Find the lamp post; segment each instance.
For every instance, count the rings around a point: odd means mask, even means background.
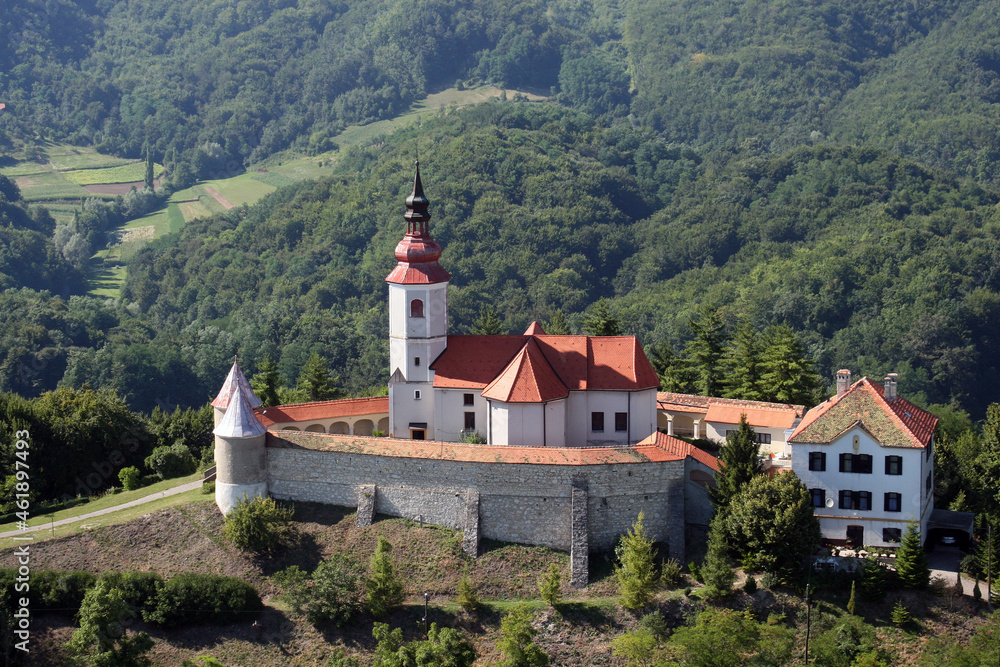
[[[425,632],[425,637],[429,639],[429,630],[428,626],[429,616],[428,612],[429,596],[429,592],[424,591],[424,613],[423,620]]]
[[[810,592],[810,584],[806,585],[805,601],[807,610],[807,622],[805,644],[804,661],[807,665],[809,661],[809,644],[811,624]]]

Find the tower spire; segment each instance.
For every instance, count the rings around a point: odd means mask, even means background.
[[[404,215],[406,222],[406,233],[395,249],[394,255],[398,263],[385,280],[390,283],[405,284],[431,284],[447,282],[451,276],[438,262],[442,248],[431,236],[428,223],[431,217],[428,211],[429,201],[424,193],[418,159],[415,163],[415,172],[412,191],[405,201],[407,209]]]

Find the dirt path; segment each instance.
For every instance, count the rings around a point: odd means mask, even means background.
[[[204,190],[215,199],[228,210],[234,208],[234,204],[224,197],[216,190],[210,186],[204,186]]]
[[[143,504],[202,487],[203,480],[197,480],[188,483],[117,505],[77,516],[59,520],[48,524],[30,527],[25,530],[16,530],[0,533],[0,538],[11,537],[18,535],[44,530],[108,514],[123,509]]]

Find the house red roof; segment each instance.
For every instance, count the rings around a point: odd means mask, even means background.
[[[805,406],[769,402],[732,399],[666,392],[657,392],[658,409],[674,412],[709,413],[714,408],[713,414],[714,419],[706,414],[706,420],[724,423],[738,423],[740,414],[745,413],[751,426],[767,426],[771,423],[789,423],[783,428],[790,428],[795,418],[802,417],[805,411]],[[751,420],[751,415],[762,423],[756,424]],[[732,407],[732,411],[725,410]]]
[[[545,335],[545,332],[541,326],[537,321],[533,321],[529,326],[524,333],[524,335],[532,336],[533,335]]]
[[[255,411],[263,424],[269,427],[277,423],[300,422],[339,418],[344,417],[368,415],[388,415],[389,409],[388,396],[377,397],[353,398],[260,408]]]
[[[569,391],[557,375],[542,353],[533,337],[529,337],[528,341],[507,366],[482,392],[482,397],[509,403],[540,403],[565,398],[569,395]]]
[[[764,408],[754,408],[718,405],[709,405],[705,419],[706,421],[727,424],[738,424],[743,416],[750,426],[762,428],[780,428],[787,429],[793,427],[796,417],[794,409],[787,409],[783,410]]]
[[[677,457],[683,458],[690,457],[712,469],[716,472],[720,471],[719,459],[711,454],[681,439],[657,431],[638,443],[636,447],[655,447]]]
[[[883,446],[898,447],[926,447],[930,442],[939,418],[900,397],[888,402],[884,395],[884,387],[865,377],[855,383],[842,395],[832,397],[814,408],[807,413],[788,441],[794,443],[829,443],[858,424],[867,431]]]
[[[449,336],[447,349],[430,365],[435,372],[434,386],[445,388],[484,388],[500,379],[501,374],[508,375],[506,383],[492,388],[501,394],[516,384],[523,389],[534,385],[541,395],[561,394],[548,371],[569,391],[598,390],[618,390],[633,391],[658,387],[659,380],[637,339],[632,336],[598,337],[579,335],[558,336],[540,335],[506,336],[479,335],[475,336]],[[515,368],[512,364],[517,356],[523,357]],[[511,375],[516,369],[519,380],[515,383]]]
[[[267,437],[267,447],[288,448],[300,447],[313,450],[396,457],[474,462],[562,465],[592,465],[641,463],[683,460],[683,456],[654,445],[626,447],[574,448],[535,447],[518,447],[491,445],[474,445],[458,443],[311,433],[298,431],[270,431]]]

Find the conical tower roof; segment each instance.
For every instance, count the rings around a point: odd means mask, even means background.
[[[417,162],[412,193],[406,200],[407,211],[404,215],[407,225],[406,233],[395,249],[394,254],[398,264],[386,278],[386,282],[398,284],[433,284],[447,282],[451,276],[438,262],[441,252],[441,247],[430,235],[428,224],[431,217],[428,211],[429,201],[424,194],[419,169],[419,162]]]
[[[249,396],[253,396],[252,392],[245,391],[241,385],[237,383],[229,401],[229,405],[223,417],[213,431],[216,436],[227,437],[245,438],[263,435],[266,431],[265,426],[261,423],[250,404]]]
[[[223,410],[227,409],[231,402],[237,386],[241,388],[251,408],[259,407],[262,403],[260,399],[255,395],[250,385],[238,364],[238,359],[234,357],[234,362],[226,379],[219,393],[212,403],[212,406]]]

